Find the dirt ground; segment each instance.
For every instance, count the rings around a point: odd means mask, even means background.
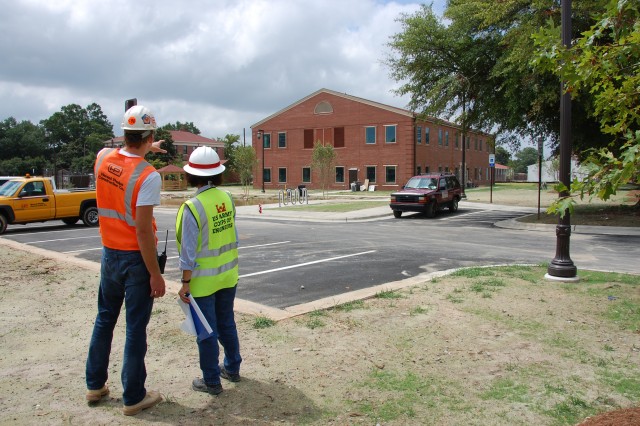
[[[640,425],[640,277],[621,276],[604,280],[581,270],[582,281],[576,285],[545,282],[543,267],[513,267],[496,273],[493,269],[473,270],[465,275],[430,278],[404,290],[384,292],[377,297],[284,320],[264,329],[255,327],[265,318],[237,315],[243,359],[241,383],[223,382],[224,392],[216,397],[192,391],[189,384],[199,373],[196,342],[178,328],[183,319],[176,297],[177,283],[170,287],[167,295],[156,302],[148,330],[147,387],[162,392],[165,401],[133,418],[122,416],[120,373],[124,335],[124,318],[118,326],[113,343],[109,383],[111,395],[92,407],[85,402],[84,363],[96,310],[96,296],[99,277],[97,265],[72,258],[61,258],[0,239],[0,424],[35,425],[127,424],[216,425],[334,424],[339,425],[556,425]],[[509,194],[493,193],[494,203],[536,205],[530,191]],[[469,199],[488,203],[488,192],[468,192]]]
[[[92,407],[85,402],[84,363],[96,310],[97,269],[79,261],[54,259],[27,252],[0,239],[0,424],[77,425],[83,424],[268,425],[282,424],[345,425],[540,425],[575,424],[599,413],[607,412],[607,420],[589,419],[587,425],[639,425],[640,373],[640,339],[637,308],[640,303],[637,277],[622,276],[604,281],[586,276],[580,284],[551,284],[543,280],[544,267],[514,267],[498,273],[490,269],[476,269],[465,275],[436,278],[398,292],[383,292],[371,299],[284,320],[266,328],[258,328],[256,316],[237,316],[243,359],[241,383],[223,383],[225,391],[216,397],[190,390],[191,379],[199,375],[196,343],[177,328],[183,319],[174,290],[156,302],[148,331],[147,387],[162,392],[164,402],[131,418],[122,415],[120,372],[124,332],[123,319],[115,332],[109,382],[111,395]]]

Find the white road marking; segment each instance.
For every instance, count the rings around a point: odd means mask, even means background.
[[[100,235],[94,235],[96,236],[92,236],[76,237],[59,239],[43,240],[37,241],[25,242],[22,244],[32,244],[43,243],[60,241],[75,240],[79,239],[96,238],[100,238]]]
[[[265,244],[249,246],[240,246],[239,249],[245,249],[250,248],[263,247],[275,245],[290,243],[292,241],[281,241],[283,242],[278,242]]]
[[[283,242],[278,242],[265,244],[249,246],[241,246],[237,249],[240,250],[250,248],[254,248],[270,246],[284,244],[292,242],[290,241],[281,241]],[[170,260],[179,258],[179,256],[172,256],[167,258],[167,260]]]
[[[335,257],[310,262],[278,268],[257,272],[248,274],[240,275],[239,278],[243,278],[248,277],[286,270],[314,264],[325,262],[356,256],[377,252],[374,250],[370,251],[362,252],[353,254]]]

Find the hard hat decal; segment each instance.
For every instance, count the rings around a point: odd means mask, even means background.
[[[128,124],[130,125],[134,125],[136,122],[136,118],[132,116],[131,115],[128,119]]]
[[[147,114],[144,114],[141,118],[144,124],[148,125],[153,123],[155,126],[155,119],[154,117]]]

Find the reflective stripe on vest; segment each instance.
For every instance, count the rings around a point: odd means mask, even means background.
[[[194,198],[189,200],[180,207],[176,220],[176,238],[179,252],[181,248],[182,219],[186,205],[194,216],[199,228],[199,232],[196,250],[196,266],[191,275],[190,292],[195,297],[201,297],[210,295],[221,289],[235,286],[238,280],[238,258],[234,216],[235,212],[231,198],[225,192],[212,188],[199,194]],[[218,206],[224,205],[224,210],[218,213]],[[225,209],[229,204],[229,211]]]

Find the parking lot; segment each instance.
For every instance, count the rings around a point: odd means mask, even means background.
[[[409,214],[397,220],[390,216],[367,222],[307,222],[284,220],[266,220],[260,217],[238,217],[240,269],[239,298],[258,305],[278,309],[286,309],[320,300],[330,301],[348,293],[371,290],[378,293],[382,289],[413,282],[417,279],[428,280],[431,274],[466,266],[504,264],[538,264],[553,259],[556,240],[555,232],[532,232],[494,228],[494,222],[520,216],[521,212],[504,210],[462,209],[455,213],[444,212],[433,219]],[[87,228],[80,224],[70,227],[57,221],[10,227],[2,238],[96,263],[100,262],[101,244],[98,228]],[[579,267],[619,265],[617,270],[633,272],[633,262],[624,262],[628,256],[638,255],[638,237],[616,238],[601,236],[573,235],[572,257]],[[172,208],[158,208],[156,214],[160,252],[164,247],[164,240],[168,230],[166,279],[177,284],[180,277],[174,227],[176,210]]]

